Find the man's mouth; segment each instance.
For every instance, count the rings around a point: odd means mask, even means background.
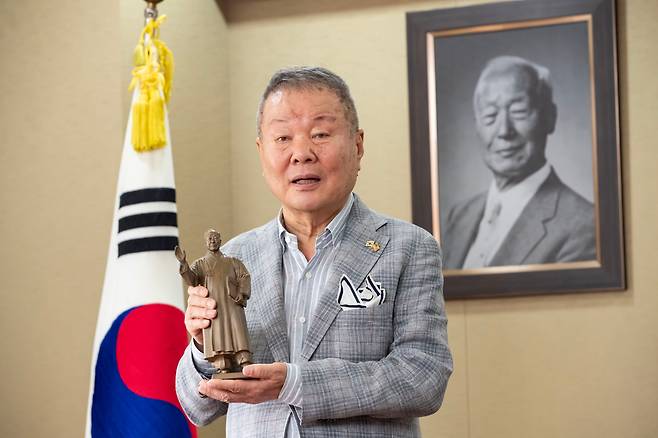
[[[495,151],[496,154],[504,158],[508,158],[514,155],[520,150],[521,150],[523,145],[517,145],[513,146],[506,146]]]
[[[301,175],[292,179],[292,183],[298,185],[307,185],[317,183],[320,181],[320,177],[319,177],[315,175]]]

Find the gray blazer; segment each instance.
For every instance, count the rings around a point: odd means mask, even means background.
[[[254,405],[233,403],[228,405],[212,399],[198,397],[197,388],[201,377],[194,366],[189,348],[185,351],[177,369],[176,386],[181,405],[192,422],[198,425],[208,424],[219,416],[227,414],[227,437],[283,437],[288,416],[291,412],[299,419],[301,437],[412,437],[420,435],[417,417],[432,414],[440,408],[452,368],[452,360],[447,341],[447,321],[443,302],[440,252],[436,239],[416,225],[379,215],[367,208],[356,196],[326,288],[311,319],[308,333],[302,350],[300,367],[303,389],[302,408],[297,408],[275,401]],[[289,362],[289,356],[282,284],[282,247],[278,237],[276,219],[269,223],[232,239],[222,250],[225,254],[242,259],[252,276],[252,296],[246,310],[254,361],[258,363]],[[386,299],[380,305],[363,309],[342,310],[337,300],[339,283],[343,274],[360,287],[369,275],[386,290]],[[365,245],[370,239],[381,245],[377,251]]]
[[[593,205],[562,182],[553,170],[526,206],[491,261],[490,266],[536,264],[596,260],[595,222]],[[486,204],[487,192],[483,192],[471,199],[457,205],[450,211],[445,229],[442,233],[442,240],[445,253],[445,269],[457,269],[462,267],[471,245],[476,238],[477,232]]]

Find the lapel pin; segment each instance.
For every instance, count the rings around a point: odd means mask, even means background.
[[[367,247],[372,250],[371,251],[375,252],[379,251],[381,247],[379,243],[373,240],[368,240],[365,244],[366,248]]]

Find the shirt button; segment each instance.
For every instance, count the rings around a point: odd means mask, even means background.
[[[302,317],[299,318],[299,322],[303,324],[306,322],[306,318],[302,316]]]
[[[312,274],[309,272],[308,271],[305,275],[305,276],[307,279],[311,278]]]

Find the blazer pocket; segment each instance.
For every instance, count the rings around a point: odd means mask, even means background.
[[[339,312],[322,342],[323,349],[320,357],[335,357],[356,362],[380,359],[388,354],[393,338],[392,307],[384,304],[376,307],[349,310]]]
[[[390,308],[385,304],[370,307],[360,308],[342,308],[337,317],[337,322],[342,325],[344,324],[351,325],[356,328],[365,325],[369,326],[390,324],[392,316],[390,313]]]

